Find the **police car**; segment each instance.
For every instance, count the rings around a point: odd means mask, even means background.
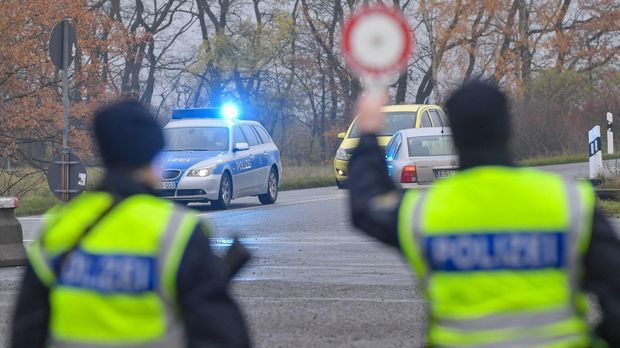
[[[237,120],[238,111],[234,105],[227,105],[221,108],[183,109],[174,110],[172,120],[163,129],[166,145],[160,159],[162,168],[160,181],[157,187],[160,196],[182,203],[201,202],[209,202],[218,209],[227,209],[232,199],[248,196],[257,196],[262,204],[272,204],[276,202],[278,194],[278,186],[282,171],[279,151],[266,130],[260,123],[252,121]]]

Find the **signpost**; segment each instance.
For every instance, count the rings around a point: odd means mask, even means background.
[[[366,6],[351,15],[345,24],[341,40],[345,60],[350,70],[361,78],[367,90],[373,91],[385,88],[389,82],[389,78],[406,68],[408,60],[414,49],[415,43],[410,27],[400,12],[386,6]]]
[[[63,86],[62,90],[63,110],[63,135],[62,156],[60,160],[55,162],[48,170],[48,181],[51,189],[53,185],[50,180],[50,172],[52,171],[54,164],[59,164],[62,168],[59,175],[56,179],[60,185],[58,189],[61,194],[59,198],[66,202],[71,198],[69,185],[70,181],[71,173],[72,156],[76,158],[78,157],[71,154],[71,150],[69,146],[69,135],[68,131],[69,125],[68,112],[69,114],[68,83],[68,69],[74,59],[77,37],[75,30],[69,18],[64,18],[55,25],[50,36],[49,45],[49,54],[53,63],[62,73]]]
[[[74,59],[74,53],[76,45],[77,37],[75,30],[69,18],[65,18],[55,25],[50,36],[49,45],[49,54],[52,61],[57,68],[62,71],[63,85],[63,92],[62,96],[63,102],[63,152],[68,146],[68,110],[69,106],[68,93],[68,69]]]
[[[614,152],[614,148],[613,127],[613,117],[612,113],[608,112],[606,116],[607,116],[607,146],[608,154],[613,154]]]
[[[596,126],[588,132],[589,149],[589,179],[596,179],[600,178],[603,173],[602,151],[601,146],[600,126]]]

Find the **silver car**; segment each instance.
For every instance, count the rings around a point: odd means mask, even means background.
[[[415,188],[431,184],[436,180],[452,176],[458,167],[458,159],[453,145],[451,132],[449,128],[440,127],[432,128],[415,128],[400,130],[394,134],[385,148],[387,165],[389,174],[394,181],[405,188]]]
[[[163,129],[166,140],[166,146],[160,157],[160,162],[162,167],[161,180],[156,188],[160,196],[182,203],[201,202],[209,202],[218,209],[227,209],[232,199],[248,196],[257,196],[262,204],[273,204],[277,200],[279,180],[282,174],[282,169],[279,150],[260,123],[251,121],[224,119],[218,117],[217,109],[206,108],[174,110],[173,119]]]

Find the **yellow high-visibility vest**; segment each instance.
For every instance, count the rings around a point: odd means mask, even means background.
[[[149,195],[133,195],[122,201],[92,227],[88,234],[83,236],[84,230],[103,214],[113,203],[113,196],[103,192],[84,193],[70,202],[66,206],[53,209],[46,220],[41,240],[29,246],[28,256],[36,274],[50,289],[50,303],[51,309],[49,346],[58,348],[91,347],[183,347],[185,339],[184,330],[176,309],[176,276],[188,239],[198,223],[197,217],[186,210],[172,206],[169,202]],[[57,276],[54,271],[62,255],[69,251]]]
[[[587,347],[590,343],[585,317],[586,301],[578,286],[582,273],[580,260],[589,245],[595,197],[588,183],[571,183],[558,176],[532,169],[488,166],[470,169],[438,182],[426,191],[409,190],[403,199],[399,214],[399,239],[401,248],[412,266],[430,303],[427,345],[441,347]]]

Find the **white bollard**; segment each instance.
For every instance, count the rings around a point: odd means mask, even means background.
[[[614,152],[614,148],[613,127],[613,116],[611,112],[607,112],[607,148],[608,154],[613,154]]]
[[[600,130],[600,126],[596,126],[588,132],[589,148],[589,175],[590,179],[595,179],[600,177],[603,173],[603,166],[601,145]]]

